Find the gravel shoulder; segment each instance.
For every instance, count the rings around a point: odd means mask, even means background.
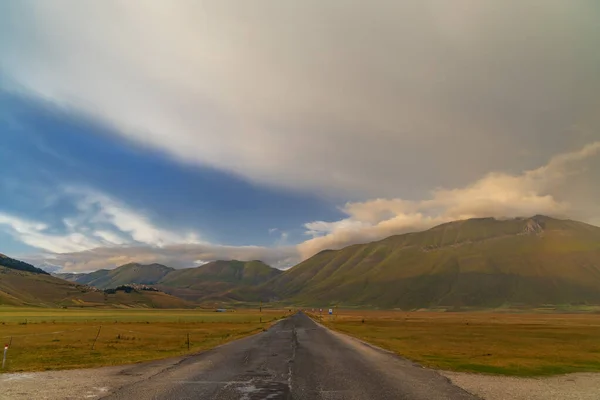
[[[176,366],[182,359],[174,359],[141,366],[139,365],[76,370],[39,372],[33,373],[0,374],[0,400],[29,400],[33,398],[46,400],[97,399],[105,396],[110,392],[134,381],[146,379],[170,367]],[[519,378],[439,371],[440,374],[450,379],[452,383],[485,400],[548,400],[552,399],[569,400],[598,400],[600,391],[600,373],[579,373],[543,378]]]
[[[178,365],[184,358],[173,358],[149,363],[88,369],[53,371],[26,373],[12,373],[0,374],[0,400],[20,400],[41,399],[45,400],[98,399],[106,395],[111,391],[138,380],[147,379],[171,367]]]
[[[439,372],[450,379],[452,383],[475,395],[487,400],[503,400],[507,399],[518,400],[547,400],[551,399],[564,400],[596,400],[600,398],[600,373],[576,373],[551,377],[535,378],[527,378],[496,376],[444,371]]]

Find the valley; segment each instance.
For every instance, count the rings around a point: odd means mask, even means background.
[[[600,345],[596,339],[600,334],[600,315],[596,313],[573,314],[530,312],[518,313],[464,312],[460,313],[444,312],[413,312],[354,310],[338,309],[333,316],[308,311],[311,317],[329,328],[355,337],[391,351],[427,367],[439,370],[523,377],[535,377],[582,372],[600,372]]]
[[[217,313],[211,310],[164,310],[135,308],[121,309],[49,309],[14,307],[0,307],[0,340],[9,345],[7,364],[2,372],[7,373],[70,369],[129,364],[199,352],[262,331],[289,314],[282,309],[254,310],[230,310],[224,313]]]
[[[466,390],[496,400],[499,390],[489,394],[470,373],[522,378],[600,372],[600,350],[596,339],[600,334],[600,228],[574,221],[538,216],[504,220],[488,218],[450,222],[425,231],[393,236],[379,241],[322,251],[283,272],[260,261],[217,260],[191,268],[175,269],[165,265],[129,263],[116,268],[83,273],[49,273],[4,255],[0,260],[0,336],[9,343],[8,373],[110,366],[153,361],[140,364],[140,377],[150,370],[158,377],[153,383],[113,377],[106,381],[114,399],[130,397],[130,384],[146,393],[212,394],[228,399],[253,384],[253,390],[281,398],[293,392],[295,396],[317,384],[330,389],[310,394],[309,398],[320,398],[329,391],[359,399],[368,393],[379,393],[384,380],[383,398],[391,393],[407,393],[414,398],[426,398],[422,379],[437,379],[440,400],[450,392],[453,398],[474,398]],[[307,385],[314,364],[338,366],[345,380],[337,382],[316,381]],[[224,357],[272,367],[255,375],[244,375],[245,364],[234,361],[214,368],[203,360],[220,360]],[[345,368],[349,360],[366,364],[362,384],[355,368]],[[80,383],[90,397],[99,398],[86,377]],[[303,361],[289,370],[280,353]],[[269,354],[255,349],[263,342],[280,349]],[[382,369],[381,365],[393,366],[395,373],[405,377],[402,382]],[[514,389],[514,398],[527,399],[526,390]],[[173,385],[170,376],[181,376],[182,384]],[[206,366],[205,372],[194,372],[196,363]],[[435,370],[451,378],[453,385],[442,379]],[[170,372],[166,375],[159,366],[165,364]],[[596,388],[595,374],[589,384]],[[215,374],[223,378],[209,380]]]
[[[134,306],[160,308],[218,307],[225,305],[254,307],[262,303],[283,306],[319,307],[334,306],[349,308],[418,310],[422,309],[451,311],[525,309],[551,307],[565,311],[600,305],[600,228],[572,220],[562,220],[539,215],[528,218],[504,219],[482,218],[451,222],[424,231],[392,236],[376,242],[352,245],[338,250],[324,250],[283,272],[260,261],[217,260],[192,268],[176,269],[160,264],[127,264],[111,270],[105,269],[87,273],[56,273],[53,277],[31,265],[20,269],[0,267],[0,304],[54,306]],[[121,286],[121,291],[111,291]]]

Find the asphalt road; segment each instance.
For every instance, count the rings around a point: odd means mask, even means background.
[[[201,354],[189,357],[157,374],[119,388],[104,398],[113,400],[148,399],[206,399],[229,400],[285,399],[304,400],[322,399],[333,400],[341,399],[348,400],[360,399],[463,400],[476,398],[450,382],[435,371],[423,368],[390,353],[327,329],[316,323],[301,312],[289,318],[283,320],[263,333],[227,344]]]

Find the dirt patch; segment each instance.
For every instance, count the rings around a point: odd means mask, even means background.
[[[173,358],[171,359],[148,363],[124,366],[71,370],[39,372],[31,373],[12,373],[0,374],[0,400],[25,400],[36,399],[45,400],[98,399],[105,396],[114,390],[137,381],[146,379],[180,362],[182,358]]]
[[[503,400],[507,399],[518,400],[547,400],[551,399],[570,400],[598,400],[600,391],[600,373],[576,373],[552,377],[532,378],[507,377],[442,371],[441,374],[447,377],[456,385],[475,395],[487,400]]]

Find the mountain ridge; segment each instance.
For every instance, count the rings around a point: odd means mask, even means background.
[[[182,299],[158,291],[138,290],[134,288],[128,291],[124,290],[115,291],[111,293],[85,285],[74,283],[46,274],[26,271],[0,266],[0,305],[55,308],[60,307],[66,308],[71,307],[82,308],[86,307],[97,308],[192,308],[192,304]]]
[[[537,215],[529,218],[504,219],[486,218],[470,219],[445,223],[424,231],[397,235],[369,243],[352,245],[339,250],[322,251],[288,270],[262,287],[262,296],[273,296],[306,305],[329,304],[410,309],[435,306],[461,307],[466,306],[498,307],[505,303],[534,305],[544,303],[579,302],[593,302],[600,305],[600,228],[580,222]]]
[[[55,276],[61,277],[77,283],[83,283],[103,289],[129,284],[144,284],[154,286],[164,292],[189,301],[196,301],[222,299],[227,299],[227,293],[232,290],[241,286],[260,285],[282,272],[258,260],[247,261],[231,260],[216,260],[193,268],[175,269],[159,264],[152,264],[146,265],[135,263],[126,264],[111,270],[100,270],[84,274],[55,274]]]
[[[494,308],[509,304],[532,306],[543,304],[600,304],[600,227],[572,220],[536,215],[532,217],[506,218],[476,218],[447,222],[423,231],[395,235],[365,244],[355,244],[338,250],[326,249],[285,271],[276,270],[259,261],[218,260],[192,268],[176,270],[159,264],[127,264],[112,270],[101,270],[68,278],[105,288],[119,284],[148,284],[174,296],[193,302],[242,302],[273,301],[317,306],[325,304],[358,307],[415,309],[437,307],[459,308],[464,307]],[[136,272],[153,272],[133,280]]]
[[[16,270],[29,272],[37,274],[49,275],[47,272],[28,263],[12,258],[0,253],[0,266]]]

